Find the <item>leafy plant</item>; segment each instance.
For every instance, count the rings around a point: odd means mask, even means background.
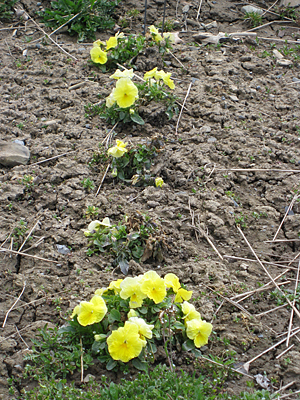
[[[246,12],[244,18],[244,20],[249,20],[252,27],[256,27],[262,25],[262,15],[257,12]]]
[[[1,21],[2,19],[6,20],[11,19],[14,14],[14,6],[17,2],[17,0],[5,0],[1,2],[0,7],[0,17]]]
[[[158,186],[155,181],[155,178],[151,176],[150,170],[152,161],[157,155],[158,149],[154,146],[155,139],[149,144],[139,144],[129,149],[126,148],[127,144],[119,140],[116,141],[117,145],[109,149],[108,152],[112,157],[111,168],[112,172],[112,176],[117,178],[117,179],[136,186],[148,186],[146,185]]]
[[[89,219],[95,217],[97,217],[99,213],[99,208],[94,206],[88,206],[85,212],[84,217],[85,218]]]
[[[88,256],[96,252],[108,252],[114,256],[114,265],[119,267],[124,274],[128,273],[130,259],[138,261],[145,261],[150,258],[157,259],[160,263],[163,259],[162,253],[164,245],[164,238],[157,223],[151,220],[146,214],[136,213],[132,215],[125,216],[125,222],[121,222],[117,225],[112,225],[107,217],[101,221],[92,221],[84,233],[88,238],[90,242],[90,247],[88,251]]]
[[[93,190],[95,187],[94,183],[90,178],[86,178],[81,181],[81,183],[83,187],[84,188],[88,191]]]
[[[112,17],[114,11],[120,0],[73,0],[58,0],[51,2],[51,8],[48,8],[44,11],[39,13],[46,25],[55,28],[59,27],[66,23],[68,27],[68,32],[73,35],[78,35],[78,41],[91,40],[95,40],[95,32],[98,30],[102,30],[111,29],[115,23]]]

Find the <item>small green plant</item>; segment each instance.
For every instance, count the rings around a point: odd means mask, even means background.
[[[23,130],[24,126],[24,123],[20,123],[16,125],[19,129]]]
[[[164,24],[164,32],[172,32],[174,29],[174,21],[169,19],[167,19]],[[159,28],[162,28],[162,23],[161,21],[158,25]]]
[[[51,1],[51,8],[48,8],[44,11],[39,13],[46,25],[53,28],[59,27],[69,21],[68,26],[68,32],[72,35],[78,35],[78,41],[81,42],[85,40],[94,40],[96,31],[101,30],[112,29],[115,23],[112,16],[116,6],[120,0],[115,0],[111,1],[107,0],[81,0],[75,1],[63,0]],[[74,15],[76,17],[71,20]]]
[[[116,86],[103,104],[99,108],[99,115],[109,123],[114,124],[118,122],[127,123],[132,122],[143,125],[144,121],[139,114],[139,107],[149,106],[151,102],[161,103],[165,108],[165,112],[170,120],[173,116],[178,113],[178,108],[176,102],[176,97],[166,88],[175,89],[174,81],[171,78],[171,73],[166,73],[162,70],[158,71],[156,66],[154,69],[145,73],[143,83],[135,83],[131,80],[134,76],[133,69],[122,71],[118,70],[111,77],[117,80]],[[93,114],[97,111],[90,107]],[[89,111],[86,107],[86,111],[89,115]]]
[[[246,12],[244,18],[244,20],[248,20],[250,23],[252,27],[256,27],[262,25],[262,15],[261,15],[257,12]]]
[[[0,7],[0,20],[7,20],[11,19],[14,14],[14,7],[17,2],[17,0],[5,0],[1,2]]]
[[[98,221],[93,221],[89,224],[87,229],[84,233],[90,243],[90,247],[87,253],[89,256],[97,252],[106,252],[112,255],[114,260],[113,265],[119,267],[124,274],[127,274],[129,267],[129,261],[132,259],[136,261],[145,261],[149,259],[153,259],[159,262],[163,261],[164,236],[159,225],[150,219],[147,215],[139,213],[125,216],[124,221],[115,226],[111,224],[109,218],[104,218],[102,222]]]
[[[20,242],[24,240],[26,232],[28,231],[27,223],[25,220],[21,219],[18,224],[14,229],[12,235],[13,238],[15,239],[14,244],[15,248],[19,248]],[[32,238],[30,237],[27,239],[29,240]]]
[[[85,218],[89,219],[97,217],[99,213],[99,208],[94,206],[88,206],[85,212],[84,217]]]
[[[240,227],[245,229],[246,227],[247,229],[247,225],[246,221],[248,218],[248,217],[244,215],[241,212],[239,216],[235,216],[235,221],[236,225],[240,226]]]
[[[86,178],[81,181],[81,183],[84,189],[87,189],[85,190],[90,191],[94,189],[95,188],[95,184],[94,183],[90,178]]]
[[[23,185],[25,185],[26,189],[31,189],[34,185],[34,177],[30,175],[24,175],[21,182],[22,182]]]
[[[128,144],[116,139],[116,145],[108,149],[108,153],[112,158],[111,164],[112,176],[113,177],[126,183],[136,186],[162,186],[163,180],[159,177],[156,178],[152,176],[150,170],[153,159],[157,156],[158,150],[156,146],[157,137],[154,137],[153,141],[149,144],[139,144],[128,149],[126,147]]]

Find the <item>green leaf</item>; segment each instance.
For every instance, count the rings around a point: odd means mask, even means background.
[[[199,349],[195,348],[190,351],[197,357],[199,357],[203,354],[202,353]]]
[[[147,315],[148,309],[145,307],[143,307],[139,309],[139,311],[140,313],[145,315],[146,313]]]
[[[116,367],[117,363],[118,362],[112,359],[110,359],[106,366],[107,371],[108,370],[111,370]]]
[[[193,341],[189,339],[187,341],[182,344],[182,349],[185,351],[190,351],[196,348],[195,347],[195,346]]]
[[[145,123],[143,119],[141,118],[139,114],[135,113],[131,115],[131,120],[136,123],[142,125]]]
[[[67,326],[59,328],[58,333],[59,334],[69,333],[73,333],[77,331],[76,330],[74,327],[70,326]]]
[[[181,323],[177,321],[173,324],[172,324],[175,329],[180,330],[184,330],[185,328],[184,324]]]
[[[119,311],[115,309],[113,309],[113,311],[112,309],[110,313],[111,315],[112,316],[113,316],[115,321],[120,321],[121,319],[121,315]]]
[[[146,362],[143,362],[137,358],[134,358],[132,361],[133,366],[139,370],[147,372],[148,370],[148,366]]]

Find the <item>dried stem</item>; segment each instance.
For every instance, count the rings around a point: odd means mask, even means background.
[[[192,82],[190,82],[185,98],[181,109],[180,112],[177,122],[175,132],[176,136],[178,132],[178,128],[180,120],[183,110],[185,104],[191,88],[192,84]]]
[[[107,167],[101,181],[95,196],[97,196],[99,193],[101,188],[106,176],[109,169],[111,165],[110,162],[107,166]]]
[[[295,195],[292,200],[279,226],[273,238],[273,242],[276,239],[279,232],[288,214],[292,208],[295,202],[299,196],[297,195]]]
[[[43,261],[50,262],[58,264],[62,263],[61,262],[47,259],[40,257],[32,255],[27,254],[27,253],[15,251],[8,249],[6,249],[0,248],[0,252],[7,252],[18,255],[26,256],[28,257],[37,259]]]
[[[289,345],[289,342],[291,330],[293,322],[294,313],[294,309],[292,309],[291,312],[289,324],[288,331],[287,339],[286,343],[286,347],[290,346]],[[294,297],[293,302],[292,302],[295,307],[295,305],[296,298],[298,285],[299,281],[300,265],[300,260],[299,258],[298,268],[295,285],[294,292]]]
[[[257,260],[265,272],[272,281],[273,283],[276,287],[281,293],[284,297],[287,302],[292,308],[299,318],[300,318],[300,313],[298,310],[292,303],[281,289],[277,283],[270,274],[269,272],[262,263],[255,252],[250,244],[242,231],[238,225],[237,227],[238,231],[239,231],[243,238],[246,243]]]
[[[2,327],[3,328],[4,328],[9,314],[13,309],[14,307],[20,299],[24,292],[26,287],[26,281],[24,281],[23,288],[20,294],[16,300],[10,308],[5,315],[4,321]]]

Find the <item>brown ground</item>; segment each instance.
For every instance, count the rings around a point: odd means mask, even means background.
[[[87,297],[97,288],[123,276],[119,270],[113,270],[110,259],[101,255],[86,256],[87,241],[82,231],[89,223],[83,216],[88,205],[99,207],[99,220],[107,216],[115,223],[121,221],[124,215],[136,211],[144,212],[161,223],[168,243],[163,263],[146,262],[140,265],[143,272],[153,268],[163,275],[168,272],[175,272],[197,299],[195,304],[207,321],[213,320],[215,334],[203,354],[224,355],[227,350],[235,351],[236,364],[247,362],[282,339],[278,336],[288,330],[291,311],[287,307],[259,316],[277,306],[278,297],[272,298],[270,289],[254,294],[238,304],[242,309],[223,299],[256,289],[270,280],[259,263],[237,258],[255,259],[253,254],[234,223],[239,222],[248,241],[273,278],[286,271],[277,282],[291,282],[282,286],[289,293],[294,293],[299,249],[298,240],[300,211],[297,200],[276,237],[284,241],[271,242],[293,197],[299,191],[299,173],[300,155],[299,89],[292,78],[300,78],[299,63],[292,52],[285,57],[294,61],[291,67],[279,66],[272,54],[271,41],[247,39],[223,44],[220,48],[194,46],[191,32],[180,34],[185,43],[174,46],[174,55],[185,65],[186,73],[171,55],[165,58],[176,84],[175,94],[183,101],[189,84],[193,82],[176,136],[176,118],[158,127],[159,115],[149,113],[147,123],[141,127],[117,127],[117,137],[135,144],[143,143],[157,133],[163,137],[164,146],[152,166],[156,176],[161,175],[166,183],[162,189],[126,186],[115,182],[108,174],[97,198],[96,193],[107,165],[89,166],[92,157],[110,127],[97,117],[87,121],[83,106],[99,101],[98,93],[105,97],[111,90],[109,75],[89,64],[89,46],[77,43],[66,34],[55,38],[77,61],[62,53],[57,46],[27,42],[25,37],[40,38],[40,33],[32,26],[27,34],[20,29],[14,37],[11,30],[0,30],[1,66],[1,139],[5,141],[23,140],[32,153],[29,165],[0,169],[0,239],[3,248],[10,249],[11,239],[3,243],[22,219],[30,229],[36,226],[23,252],[43,237],[41,243],[27,253],[47,259],[51,262],[1,252],[0,267],[1,284],[0,307],[1,322],[27,282],[25,291],[0,332],[0,398],[9,399],[7,377],[19,374],[22,367],[21,353],[27,346],[16,333],[16,327],[30,347],[30,337],[46,322],[62,324],[67,311],[80,299]],[[284,343],[250,364],[249,375],[265,374],[276,388],[294,381],[290,389],[299,390],[300,358],[300,342],[294,336],[289,342],[295,346],[279,359],[275,358],[287,347]],[[249,27],[235,1],[203,1],[201,16],[204,24],[216,20],[220,32],[246,31]],[[258,36],[296,40],[300,33],[295,23],[289,28],[284,24],[259,29]],[[141,12],[132,25],[141,31],[143,2],[124,0],[118,13],[122,16],[127,9],[137,8]],[[149,2],[148,24],[161,22],[162,2]],[[247,389],[248,376],[229,382],[229,390],[236,392]],[[201,233],[196,235],[191,215],[211,239],[223,258],[219,257]],[[167,19],[176,19],[176,0],[170,0],[167,9]],[[140,64],[149,70],[156,65],[158,58],[140,58]],[[191,1],[188,20],[195,21],[199,1]],[[88,193],[80,182],[88,177],[95,182],[95,189]],[[67,256],[57,252],[56,244],[68,246],[72,250]],[[68,87],[88,79],[87,84],[71,92]],[[276,42],[277,49],[293,48],[297,45]],[[35,3],[28,0],[23,2],[33,16]],[[26,187],[24,175],[33,176],[33,185]],[[35,163],[69,152],[66,156],[39,164]],[[183,5],[179,1],[177,21],[183,21],[181,10]],[[21,245],[26,235],[13,240]],[[295,315],[293,327],[299,326],[299,318]],[[107,40],[111,31],[98,36]],[[196,27],[188,24],[188,29],[196,31]],[[27,59],[21,55],[28,48]],[[60,309],[54,300],[60,298]],[[12,24],[23,26],[15,19]],[[265,7],[274,3],[267,0]]]

